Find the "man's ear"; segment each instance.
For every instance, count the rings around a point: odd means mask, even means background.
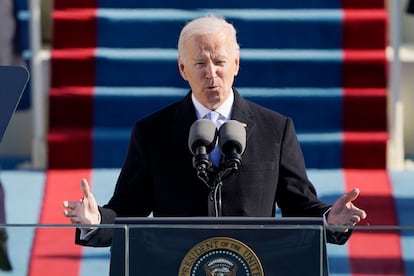
[[[238,57],[240,56],[236,57],[235,62],[235,69],[234,76],[237,76],[239,71],[240,57]]]
[[[184,80],[187,80],[186,74],[184,68],[185,70],[184,66],[184,63],[182,62],[180,58],[178,58],[178,66],[180,74]]]

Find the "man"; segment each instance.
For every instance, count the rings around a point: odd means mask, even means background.
[[[75,224],[86,224],[113,223],[116,216],[148,216],[151,212],[156,217],[207,216],[212,214],[213,205],[209,196],[210,189],[198,179],[192,163],[192,154],[188,147],[189,130],[197,119],[204,118],[211,111],[218,111],[220,121],[236,120],[246,125],[246,145],[240,170],[223,180],[222,193],[222,216],[231,216],[271,217],[275,215],[275,203],[279,206],[283,216],[305,217],[321,217],[326,213],[326,224],[338,226],[352,226],[366,217],[366,213],[351,202],[358,197],[360,190],[356,189],[338,199],[332,207],[325,204],[318,200],[313,186],[307,178],[303,157],[291,119],[243,99],[233,86],[234,77],[238,74],[240,54],[234,27],[223,19],[212,16],[206,16],[192,21],[183,28],[178,41],[178,65],[181,76],[189,83],[191,90],[183,99],[137,122],[133,128],[127,155],[118,179],[114,193],[108,204],[99,208],[86,180],[81,180],[82,201],[64,201],[64,214]],[[104,229],[94,230],[78,229],[76,242],[83,245],[96,246],[110,246],[112,236]],[[346,233],[331,233],[327,240],[336,243],[344,243],[349,235],[350,231]]]

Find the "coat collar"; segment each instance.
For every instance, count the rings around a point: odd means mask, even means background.
[[[191,99],[191,91],[189,91],[185,97],[177,104],[180,106],[176,110],[175,117],[175,121],[179,123],[177,123],[177,131],[187,133],[194,122],[197,118],[194,106]],[[247,100],[244,99],[235,88],[233,88],[234,96],[234,100],[231,119],[236,120],[247,125],[247,128],[250,130],[247,135],[249,135],[249,132],[254,128],[256,124],[254,120],[254,113],[250,107]]]

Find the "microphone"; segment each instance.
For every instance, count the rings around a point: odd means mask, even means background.
[[[193,167],[197,169],[199,177],[202,176],[206,179],[205,177],[207,176],[206,170],[211,166],[211,162],[209,158],[209,154],[214,148],[216,144],[217,136],[217,129],[215,124],[211,120],[205,119],[199,119],[193,123],[190,129],[188,142],[188,146],[192,154],[194,155],[193,160]]]
[[[246,135],[245,124],[239,122],[235,120],[229,120],[223,124],[220,128],[219,133],[219,146],[222,153],[224,157],[224,166],[233,170],[237,172],[242,161],[241,156],[244,152],[246,144]]]

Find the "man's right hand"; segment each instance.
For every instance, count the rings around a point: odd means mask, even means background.
[[[80,185],[83,196],[80,200],[76,201],[66,201],[68,200],[63,201],[64,212],[64,216],[68,217],[73,224],[100,224],[100,215],[97,203],[94,196],[91,192],[88,183],[86,179],[82,179]]]

